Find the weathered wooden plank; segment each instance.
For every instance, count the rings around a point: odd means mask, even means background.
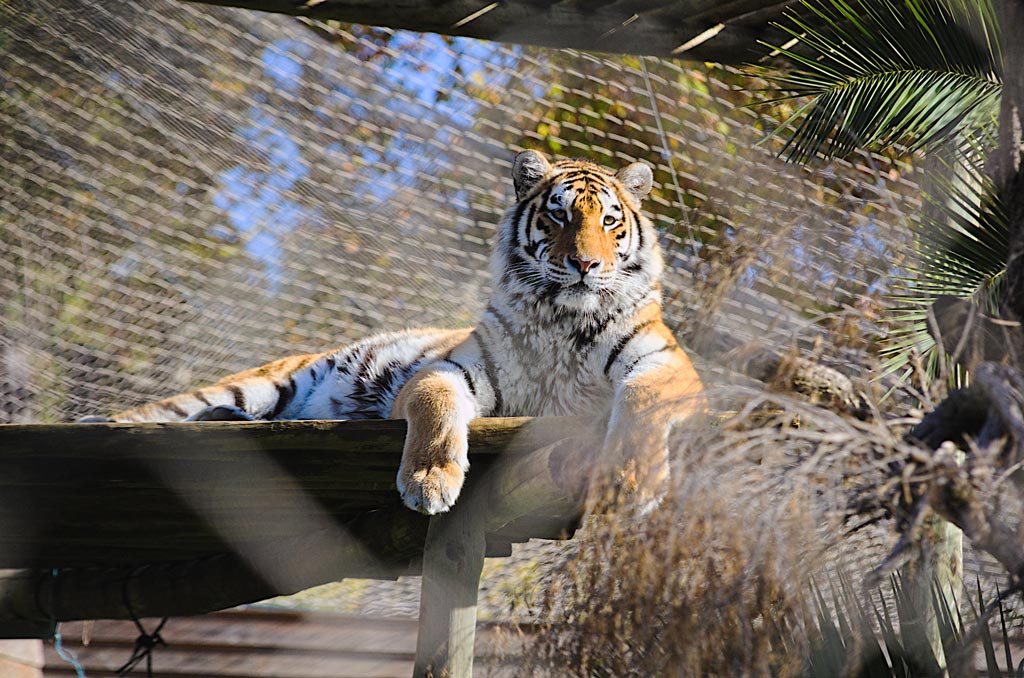
[[[350,453],[371,438],[381,449],[365,451],[364,459],[374,462],[389,454],[397,467],[404,435],[404,422],[365,422],[209,423],[165,425],[98,425],[0,426],[0,567],[23,567],[0,577],[0,619],[35,621],[201,613],[291,592],[344,577],[390,577],[417,571],[427,529],[427,518],[402,508],[389,480],[367,491],[329,480],[332,474],[350,472],[360,458]],[[483,517],[491,552],[507,552],[508,542],[531,537],[557,537],[579,512],[580,480],[563,469],[580,466],[578,445],[563,438],[594,428],[576,419],[477,420],[470,431],[472,468],[466,486],[488,485]],[[350,455],[342,466],[332,462],[338,455]]]
[[[417,628],[416,620],[251,609],[169,620],[161,634],[167,643],[154,656],[154,674],[199,678],[223,678],[243,675],[249,678],[310,678],[323,675],[333,677],[378,675],[384,678],[408,678],[412,672]],[[111,676],[130,654],[138,631],[129,621],[97,621],[89,625],[87,646],[81,643],[84,628],[79,622],[61,625],[65,648],[76,653],[89,677]],[[479,624],[476,660],[483,668],[482,674],[493,677],[515,675],[514,671],[500,671],[502,659],[518,658],[523,650],[521,641],[511,641],[512,627],[498,624]],[[46,675],[74,676],[74,671],[47,646]],[[142,619],[146,629],[155,627],[159,619]],[[143,669],[131,675],[143,675]]]
[[[405,420],[291,420],[287,421],[107,424],[0,424],[1,458],[42,456],[111,459],[130,457],[169,456],[192,460],[235,459],[234,453],[258,450],[270,453],[288,450],[323,451],[400,456],[406,429]],[[550,441],[563,437],[567,426],[581,420],[573,418],[494,417],[471,422],[469,443],[474,456],[532,451],[533,440],[546,438]]]
[[[694,60],[728,63],[749,63],[763,56],[766,50],[757,43],[760,38],[780,44],[787,38],[771,24],[792,1],[770,0],[608,0],[598,3],[583,3],[572,0],[516,0],[489,3],[482,0],[448,0],[440,3],[415,0],[318,0],[312,3],[290,0],[190,0],[206,3],[355,23],[515,43],[592,51],[679,57]],[[680,54],[679,49],[688,44],[690,48]]]
[[[410,660],[405,654],[376,655],[351,652],[324,653],[294,652],[278,648],[267,652],[235,651],[231,648],[188,648],[169,643],[167,647],[159,647],[154,656],[155,674],[168,678],[391,678],[408,676]],[[131,654],[131,647],[112,647],[99,644],[78,649],[77,653],[88,668],[87,675],[91,678],[116,678],[116,671]],[[57,668],[61,666],[53,650],[46,648],[46,663]],[[55,670],[47,669],[46,677],[62,675]],[[145,675],[144,667],[130,675]],[[67,670],[63,675],[74,676],[73,670]]]
[[[394,481],[405,433],[405,421],[220,422],[177,424],[0,425],[0,567],[60,567],[128,563],[126,554],[137,544],[143,564],[158,556],[175,560],[225,551],[232,540],[270,540],[308,532],[310,519],[345,523],[368,511],[398,507]],[[504,455],[515,457],[564,436],[579,420],[498,418],[475,421],[471,427],[472,475],[484,473],[490,461]]]

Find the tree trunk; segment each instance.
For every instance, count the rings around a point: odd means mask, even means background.
[[[999,147],[991,160],[990,172],[1007,214],[1009,247],[1007,265],[1007,288],[1004,303],[1005,318],[1017,321],[1024,319],[1024,174],[1022,170],[1021,142],[1024,119],[1024,47],[1017,32],[1024,27],[1024,3],[1020,0],[1001,0],[996,4],[999,10],[1002,32],[1001,50],[1003,63],[1002,72],[1003,83],[1000,116]],[[1018,331],[1016,367],[1020,368],[1021,344]]]
[[[1017,35],[1024,26],[1024,0],[996,0],[1001,32],[1002,90],[998,149],[989,157],[988,169],[1007,217],[1008,235],[1006,285],[999,319],[983,316],[970,303],[940,298],[932,308],[935,319],[932,329],[948,352],[966,355],[972,378],[971,388],[953,393],[915,428],[910,437],[934,452],[923,466],[920,501],[926,501],[935,511],[961,529],[975,547],[994,556],[1017,582],[1024,572],[1024,549],[1014,520],[1024,517],[999,501],[1000,492],[1022,493],[1022,487],[1012,475],[1010,483],[1002,484],[1003,474],[1024,460],[1024,335],[1019,324],[1024,318],[1024,170],[1021,142],[1024,125],[1024,47]],[[940,447],[948,440],[968,453],[955,459]]]

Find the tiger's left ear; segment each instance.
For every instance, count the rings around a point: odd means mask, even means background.
[[[638,201],[642,201],[648,194],[652,188],[653,180],[653,174],[651,168],[647,165],[640,162],[635,162],[619,170],[615,175],[618,180]]]
[[[548,175],[551,170],[551,165],[545,156],[538,151],[528,150],[520,153],[515,157],[513,165],[513,179],[517,200],[522,200],[530,191],[534,187]]]

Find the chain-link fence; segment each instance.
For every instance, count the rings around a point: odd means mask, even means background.
[[[0,0],[0,423],[65,421],[87,414],[106,413],[197,386],[287,354],[326,350],[377,330],[426,325],[471,325],[488,295],[487,258],[496,223],[511,199],[510,161],[523,147],[588,158],[614,167],[639,159],[655,165],[655,189],[645,206],[662,232],[667,261],[666,314],[674,328],[712,327],[740,341],[757,341],[782,350],[798,344],[839,358],[844,369],[871,367],[889,294],[913,253],[910,223],[922,205],[911,165],[869,154],[808,169],[778,161],[779,141],[766,138],[784,110],[749,107],[751,81],[737,71],[712,65],[537,49],[292,18],[170,0]],[[999,568],[969,561],[968,572]],[[714,362],[703,362],[704,375],[714,375]]]
[[[871,156],[810,171],[781,163],[762,110],[738,106],[750,99],[737,72],[708,65],[526,48],[363,27],[308,22],[289,17],[178,2],[0,0],[0,301],[0,422],[57,421],[136,404],[287,354],[327,349],[383,328],[471,324],[487,295],[486,262],[494,227],[511,198],[510,160],[522,147],[589,158],[615,167],[638,158],[656,165],[656,187],[646,206],[663,232],[669,268],[667,314],[673,324],[707,322],[737,337],[783,346],[821,333],[863,356],[879,329],[872,325],[905,255],[906,220],[919,206],[909,167]]]

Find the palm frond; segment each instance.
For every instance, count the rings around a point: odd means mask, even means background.
[[[935,343],[927,330],[927,310],[939,296],[950,295],[971,299],[984,310],[995,315],[1001,298],[1008,244],[1007,216],[982,166],[980,154],[961,150],[936,174],[921,221],[913,227],[919,259],[907,267],[906,275],[896,281],[894,292],[896,306],[890,319],[893,329],[883,352],[883,374],[907,371],[912,351],[920,355],[934,376],[941,372]],[[949,375],[959,379],[963,375],[950,368]],[[954,381],[953,386],[963,385]]]
[[[785,94],[779,98],[811,97],[809,101],[778,128],[796,127],[781,153],[789,159],[804,162],[819,155],[828,158],[846,155],[856,148],[904,143],[912,150],[954,138],[964,129],[994,128],[996,124],[1000,91],[995,18],[990,0],[803,0],[803,12],[788,12],[779,27],[793,38],[788,44],[774,49],[789,58],[796,66],[792,71],[764,71],[764,76]]]

